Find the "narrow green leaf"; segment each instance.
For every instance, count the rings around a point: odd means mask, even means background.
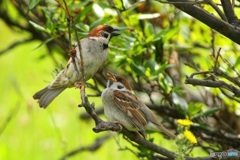
[[[136,63],[134,63],[130,64],[130,65],[132,69],[136,74],[140,76],[144,76],[145,74],[145,68],[143,66],[135,64]]]
[[[78,23],[84,19],[89,11],[92,9],[92,5],[90,5],[86,7],[80,12],[80,15],[79,13],[75,19],[75,23]]]
[[[50,37],[52,38],[49,38],[43,42],[35,48],[34,49],[34,50],[39,48],[44,45],[48,43],[54,39],[56,38],[54,37]]]
[[[210,109],[204,112],[202,112],[198,114],[197,114],[191,118],[193,119],[198,118],[210,115],[222,109],[220,108],[222,107],[218,107],[216,108]]]
[[[28,9],[33,9],[40,1],[41,0],[31,0],[28,7],[30,8]]]
[[[240,65],[240,57],[238,57],[234,65],[234,67],[238,67],[236,66]]]
[[[188,106],[188,114],[190,117],[194,116],[202,110],[202,108],[203,104],[201,103],[199,103],[195,102],[197,103],[190,102],[190,104]]]
[[[32,21],[29,21],[30,24],[35,28],[41,31],[46,32],[48,31],[43,27]]]

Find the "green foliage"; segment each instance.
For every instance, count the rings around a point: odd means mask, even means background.
[[[37,5],[39,5],[37,4],[41,1],[39,0],[31,0],[28,7],[30,8],[28,9],[32,9]]]

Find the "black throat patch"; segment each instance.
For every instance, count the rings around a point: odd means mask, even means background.
[[[108,49],[108,44],[103,44],[103,50]]]

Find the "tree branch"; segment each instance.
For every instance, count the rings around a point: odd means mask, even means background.
[[[222,6],[225,14],[229,23],[234,25],[238,25],[239,21],[236,15],[235,14],[232,6],[230,0],[221,0]]]
[[[106,135],[105,135],[94,140],[95,141],[91,144],[86,146],[81,146],[67,153],[60,158],[58,159],[60,160],[64,160],[81,152],[86,151],[90,151],[92,152],[98,150],[106,141],[107,140],[112,137],[112,134],[108,134]]]
[[[13,43],[5,49],[0,51],[0,55],[1,55],[10,50],[16,47],[25,43],[31,42],[31,41],[35,39],[32,37],[19,41]]]
[[[173,3],[174,6],[186,13],[197,19],[207,25],[211,28],[215,29],[217,31],[230,39],[238,44],[240,44],[240,28],[215,17],[215,16],[205,11],[205,10],[198,6],[192,4],[190,1],[186,0],[182,0],[182,2],[187,2],[185,3]],[[168,0],[169,3],[176,1],[174,0]]]
[[[185,84],[189,84],[203,86],[215,88],[223,88],[228,90],[234,93],[236,97],[240,97],[240,89],[239,89],[234,86],[223,81],[219,81],[207,80],[203,80],[187,77],[185,81]]]
[[[212,8],[216,9],[215,10],[219,15],[222,19],[222,20],[227,21],[227,18],[219,8],[212,0],[207,0],[207,1],[212,7]]]

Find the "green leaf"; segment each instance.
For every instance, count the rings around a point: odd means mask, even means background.
[[[157,41],[161,39],[164,41],[162,42],[165,42],[169,40],[170,39],[172,39],[176,34],[177,36],[178,31],[179,33],[179,28],[177,27],[173,27],[175,28],[161,30],[160,32],[155,35],[155,39],[152,41]]]
[[[144,68],[150,68],[151,73],[152,73],[157,69],[159,68],[158,63],[157,65],[156,61],[152,60],[148,60],[146,61],[144,66],[146,67]]]
[[[48,43],[54,39],[56,38],[54,37],[50,37],[52,38],[49,38],[43,42],[38,46],[35,48],[34,49],[34,50],[41,47],[42,46]]]
[[[136,63],[131,63],[130,66],[135,73],[140,76],[145,76],[145,68],[143,66],[135,64]]]
[[[188,106],[188,114],[190,117],[194,116],[202,110],[202,108],[203,104],[201,103],[199,103],[195,102],[197,103],[190,102],[190,104]]]
[[[86,16],[88,12],[92,9],[92,5],[90,5],[86,7],[80,12],[80,15],[79,13],[75,19],[75,22],[76,24],[80,22],[80,21],[84,21],[83,20]]]
[[[145,31],[146,36],[154,36],[154,29],[152,24],[150,23],[146,23],[144,29],[144,33]]]
[[[210,109],[204,112],[202,112],[193,116],[192,119],[198,118],[210,115],[222,109],[220,108],[222,107],[218,107],[216,108]]]
[[[238,67],[236,66],[240,65],[240,57],[238,57],[234,65],[234,67]]]
[[[41,0],[31,0],[28,7],[30,8],[28,9],[33,9],[40,1]]]
[[[41,31],[46,32],[48,31],[43,27],[32,21],[29,21],[30,24],[35,28]]]
[[[104,18],[100,18],[94,22],[90,25],[91,30],[92,29],[97,26],[101,24],[103,19]]]

